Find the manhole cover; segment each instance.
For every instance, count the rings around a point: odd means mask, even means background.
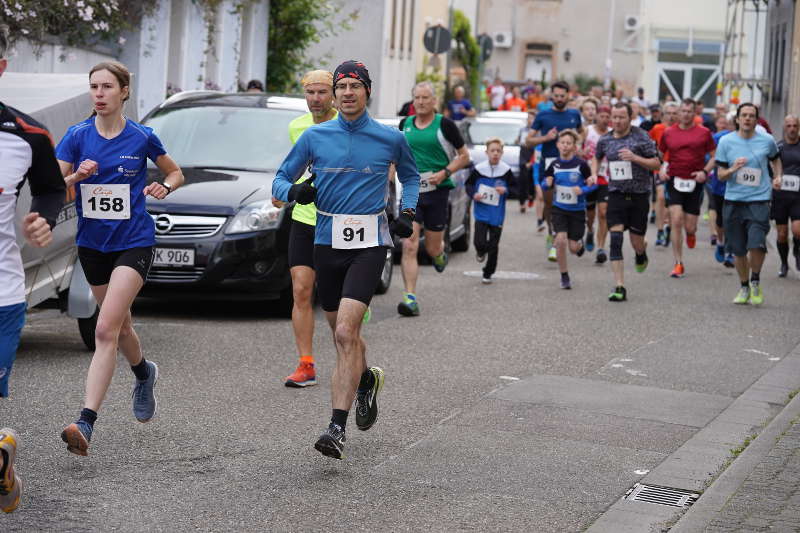
[[[498,271],[496,271],[491,278],[496,279],[521,280],[535,280],[541,278],[539,274],[528,272]],[[483,275],[482,271],[465,271],[464,275],[471,277],[482,277]]]
[[[694,503],[699,498],[700,494],[689,490],[637,483],[626,494],[625,499],[675,507],[686,508]]]

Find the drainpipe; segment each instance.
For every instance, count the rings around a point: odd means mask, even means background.
[[[609,18],[609,22],[608,26],[609,30],[607,48],[605,69],[604,88],[609,89],[611,85],[611,75],[612,61],[611,57],[612,51],[614,33],[613,28],[616,0],[610,0]]]

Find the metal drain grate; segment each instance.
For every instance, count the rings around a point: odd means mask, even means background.
[[[626,493],[625,499],[629,500],[683,508],[689,507],[699,498],[700,494],[688,490],[652,485],[647,485],[638,483]]]

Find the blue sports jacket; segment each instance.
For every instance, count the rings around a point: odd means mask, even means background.
[[[318,213],[314,244],[332,245],[332,214],[362,215],[379,213],[379,246],[392,246],[385,209],[389,196],[388,170],[390,164],[394,163],[402,189],[401,209],[416,208],[420,178],[414,158],[402,132],[373,120],[366,112],[351,123],[340,113],[337,119],[314,125],[304,132],[281,165],[273,182],[272,195],[282,201],[287,201],[289,189],[308,167],[316,175],[314,186],[318,189],[315,201]]]

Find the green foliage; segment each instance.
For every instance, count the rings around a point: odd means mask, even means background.
[[[581,93],[585,94],[589,93],[590,89],[594,86],[602,86],[604,81],[596,77],[581,73],[579,73],[574,76],[574,84],[578,86]]]
[[[125,41],[119,36],[122,32],[139,27],[143,16],[151,13],[157,8],[159,0],[0,0],[0,23],[8,24],[11,42],[21,38],[26,38],[34,44],[36,53],[40,52],[41,45],[47,42],[48,37],[56,37],[64,44],[71,46],[84,46],[112,42],[122,46]]]
[[[359,13],[357,9],[349,12],[345,10],[346,0],[270,0],[270,12],[268,46],[267,91],[274,92],[291,92],[299,89],[298,79],[305,71],[315,68],[306,57],[306,51],[311,44],[320,42],[324,38],[352,29],[352,23],[358,19]]]
[[[456,42],[456,46],[452,53],[452,57],[461,63],[466,72],[470,98],[479,94],[480,72],[480,62],[481,51],[476,39],[472,34],[471,25],[468,18],[462,11],[455,9],[453,12],[451,29],[453,38]]]

